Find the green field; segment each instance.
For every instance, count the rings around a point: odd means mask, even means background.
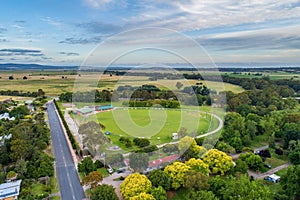
[[[93,115],[86,117],[74,116],[77,120],[86,122],[91,120],[97,120],[103,124],[106,126],[105,131],[111,132],[111,136],[108,136],[114,143],[119,144],[118,140],[120,136],[124,136],[133,138],[136,137],[142,137],[149,138],[153,144],[165,143],[172,141],[172,133],[177,132],[182,128],[186,128],[187,133],[199,135],[208,131],[215,129],[218,125],[218,121],[214,117],[211,121],[211,115],[194,110],[182,110],[168,109],[164,110],[148,109],[141,109],[137,108],[135,109],[118,109],[110,111],[97,113],[97,119]]]

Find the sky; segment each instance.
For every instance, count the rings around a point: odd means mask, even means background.
[[[56,65],[77,65],[138,64],[160,64],[215,63],[219,65],[229,66],[237,64],[245,66],[266,65],[291,66],[300,66],[300,0],[159,0],[32,0],[28,1],[10,0],[1,2],[0,23],[0,63],[30,63]]]

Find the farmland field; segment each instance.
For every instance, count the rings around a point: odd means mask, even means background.
[[[177,90],[176,83],[179,81],[183,84],[183,87],[190,85],[195,84],[199,81],[197,80],[177,80],[159,79],[155,81],[150,81],[148,76],[118,76],[100,75],[100,73],[83,73],[79,75],[72,74],[68,73],[58,72],[54,73],[46,72],[41,73],[19,72],[21,73],[0,72],[0,80],[1,90],[16,90],[26,92],[34,92],[39,89],[43,89],[46,93],[47,96],[57,96],[61,93],[66,92],[72,92],[74,89],[74,84],[76,87],[76,91],[86,91],[91,90],[96,88],[101,89],[105,89],[112,90],[119,86],[123,85],[140,86],[144,84],[151,84],[163,89]],[[218,91],[230,90],[236,93],[244,91],[240,86],[235,85],[227,83],[207,81],[200,81],[207,86],[211,89]],[[13,76],[15,78],[13,80],[9,80],[9,76]],[[23,79],[25,75],[27,79]]]

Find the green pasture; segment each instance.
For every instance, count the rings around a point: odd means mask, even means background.
[[[165,143],[172,141],[172,133],[177,132],[182,128],[186,129],[188,134],[201,135],[201,134],[214,129],[218,126],[218,122],[215,118],[211,118],[210,114],[203,113],[195,110],[165,109],[167,110],[159,109],[151,109],[141,108],[125,109],[120,108],[115,110],[104,112],[100,112],[95,115],[92,115],[84,117],[75,115],[76,121],[86,122],[92,120],[97,120],[106,126],[105,131],[109,131],[112,134],[108,136],[115,144],[119,144],[119,137],[123,136],[132,138],[139,137],[149,138],[153,144]]]

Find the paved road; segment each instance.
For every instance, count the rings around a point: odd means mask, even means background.
[[[85,195],[82,187],[80,183],[79,177],[72,158],[71,153],[69,148],[60,122],[57,114],[55,110],[55,106],[53,102],[47,102],[47,109],[52,140],[54,150],[56,170],[60,190],[61,198],[63,200],[81,200],[85,198]]]
[[[281,170],[282,169],[286,168],[292,165],[291,163],[287,163],[282,165],[281,165],[268,171],[264,173],[256,173],[252,171],[248,170],[249,177],[250,176],[252,176],[257,179],[263,179],[265,177],[275,173]]]

